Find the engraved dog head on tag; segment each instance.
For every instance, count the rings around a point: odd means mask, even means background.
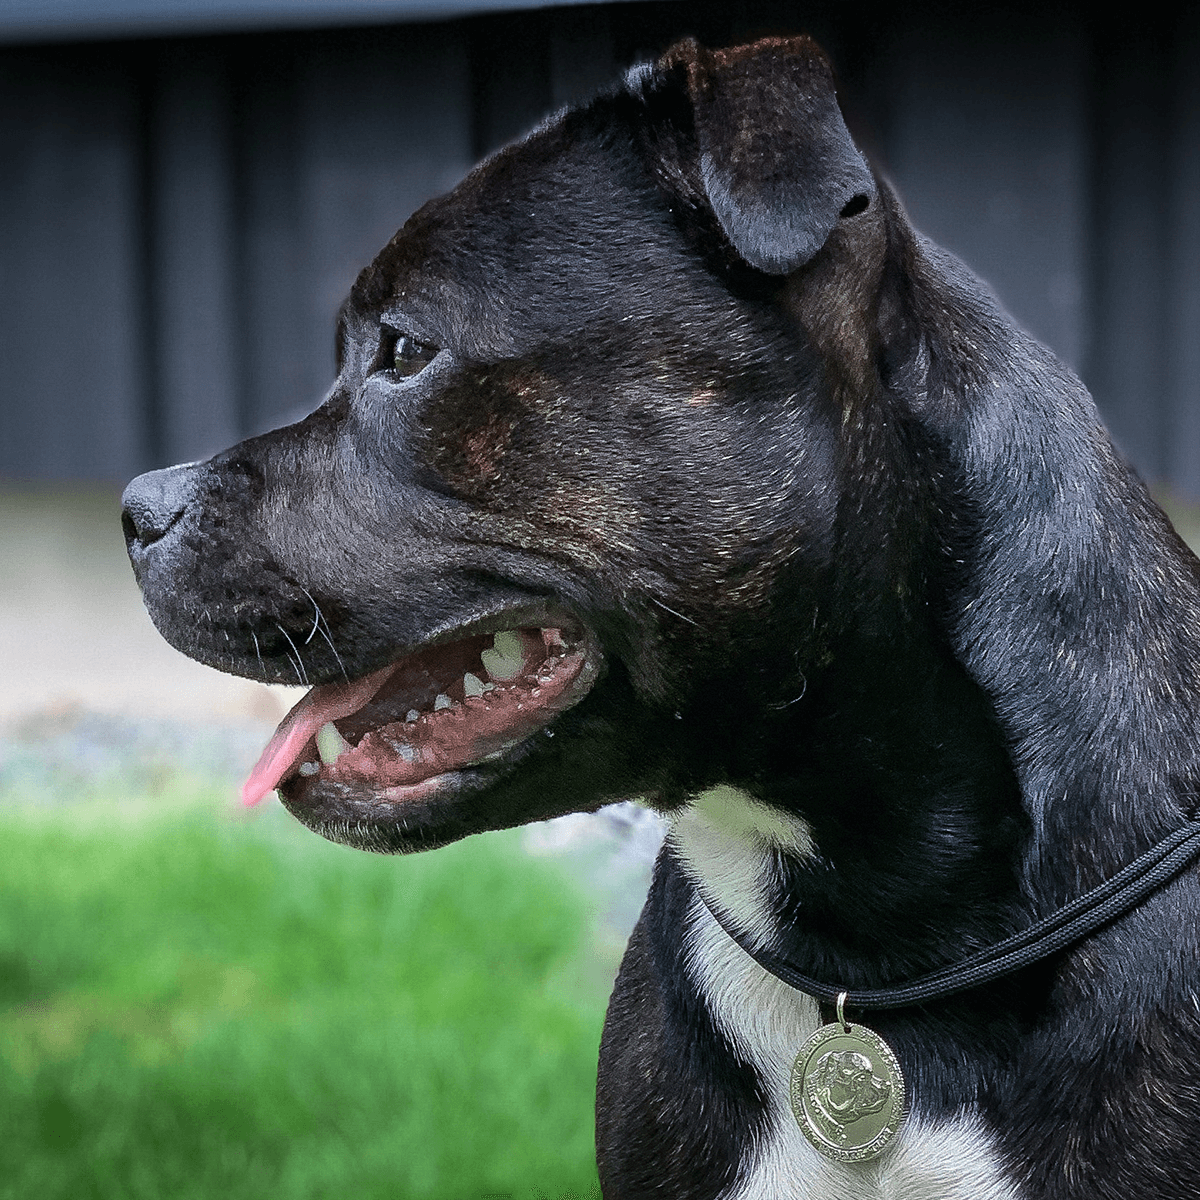
[[[791,1076],[791,1104],[800,1127],[817,1150],[835,1161],[864,1161],[878,1156],[899,1129],[904,1113],[904,1081],[898,1062],[884,1040],[867,1027],[832,1024],[819,1029],[798,1053]]]
[[[890,1099],[892,1088],[889,1082],[875,1073],[869,1056],[857,1050],[829,1050],[818,1059],[816,1067],[806,1078],[806,1090],[811,1092],[820,1108],[831,1124],[842,1129],[840,1137],[845,1138],[845,1127],[881,1109]]]

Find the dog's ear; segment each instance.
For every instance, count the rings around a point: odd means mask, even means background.
[[[690,38],[669,49],[659,64],[670,73],[686,72],[686,85],[692,104],[701,178],[712,212],[739,255],[754,268],[772,274],[789,274],[817,254],[841,216],[865,210],[877,193],[869,166],[853,143],[838,106],[831,67],[820,49],[807,37],[767,40],[726,50],[708,51]]]

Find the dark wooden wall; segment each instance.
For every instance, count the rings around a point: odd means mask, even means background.
[[[1145,8],[1134,24],[1086,5],[834,4],[809,5],[637,3],[488,15],[439,24],[0,48],[0,477],[122,479],[146,467],[198,456],[312,408],[332,379],[333,314],[357,272],[417,205],[454,185],[478,156],[686,32],[715,45],[768,32],[812,31],[838,63],[844,101],[857,135],[898,186],[917,226],[958,253],[992,284],[1011,313],[1085,375],[1125,450],[1149,479],[1200,498],[1200,21],[1197,6]]]

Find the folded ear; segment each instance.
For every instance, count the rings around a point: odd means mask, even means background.
[[[787,274],[817,254],[843,213],[848,216],[865,209],[875,197],[875,183],[869,167],[853,143],[838,106],[830,64],[815,43],[805,37],[766,40],[726,50],[707,51],[691,39],[674,45],[660,62],[668,70],[684,67],[693,108],[702,182],[714,214],[735,249],[748,264],[766,273]]]

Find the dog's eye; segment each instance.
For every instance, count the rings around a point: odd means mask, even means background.
[[[406,334],[396,334],[392,350],[391,361],[388,365],[399,376],[409,376],[417,374],[437,355],[439,348],[433,344],[421,342]]]

